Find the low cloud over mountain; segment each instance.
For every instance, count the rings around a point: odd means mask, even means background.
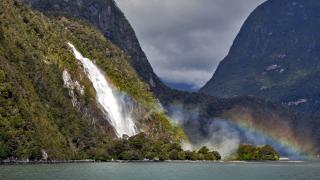
[[[117,0],[118,4],[131,22],[135,29],[143,48],[147,55],[155,71],[164,81],[172,83],[180,83],[188,84],[196,88],[201,87],[205,82],[209,80],[217,66],[227,53],[235,37],[244,21],[253,9],[265,0],[188,0],[190,1],[180,0]]]

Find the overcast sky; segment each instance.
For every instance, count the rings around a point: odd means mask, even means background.
[[[266,0],[116,0],[118,4],[129,20],[134,28],[144,51],[158,76],[166,82],[188,84],[195,88],[201,87],[211,78],[219,63],[227,54],[232,44],[244,21],[255,8]]]

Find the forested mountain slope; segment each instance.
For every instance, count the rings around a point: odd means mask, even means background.
[[[316,0],[269,0],[256,8],[248,18],[241,29],[232,46],[229,53],[226,57],[220,64],[212,79],[200,90],[200,92],[219,97],[229,97],[247,95],[257,96],[283,104],[293,109],[307,113],[320,113],[320,56],[319,52],[320,42],[320,37],[319,33],[320,27],[320,1]]]

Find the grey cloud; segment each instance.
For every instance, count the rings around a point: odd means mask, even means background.
[[[118,4],[132,24],[136,32],[141,44],[149,59],[156,73],[163,79],[168,82],[175,83],[183,83],[191,85],[198,88],[211,78],[218,64],[226,55],[243,22],[254,9],[265,0],[116,0]]]

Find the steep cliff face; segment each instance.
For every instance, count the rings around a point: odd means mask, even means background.
[[[148,85],[141,81],[135,70],[129,62],[129,57],[102,34],[93,28],[77,21],[68,19],[64,17],[56,18],[49,18],[38,12],[32,10],[19,1],[3,0],[0,4],[0,159],[6,158],[33,159],[37,160],[41,159],[43,153],[47,154],[49,158],[56,160],[93,158],[100,149],[104,150],[111,145],[116,136],[114,126],[110,125],[110,120],[97,102],[97,94],[92,82],[88,77],[87,71],[78,61],[74,55],[68,43],[75,45],[81,54],[94,62],[106,76],[108,81],[118,93],[125,94],[127,98],[121,99],[131,112],[138,130],[144,132],[152,138],[164,138],[175,141],[183,138],[183,132],[177,127],[172,126],[166,116],[158,109],[158,105],[154,96],[149,90]]]
[[[40,0],[24,0],[27,2],[34,8],[39,10],[48,15],[63,15],[80,19],[88,22],[96,27],[112,42],[128,54],[131,58],[131,62],[141,79],[153,88],[158,91],[166,88],[159,78],[154,72],[145,54],[141,48],[134,31],[124,15],[117,6],[114,0],[74,0],[70,1],[64,0],[52,0],[48,1]]]
[[[201,92],[220,97],[228,97],[246,95],[252,95],[261,97],[278,102],[300,111],[310,113],[319,113],[320,105],[320,87],[319,80],[320,62],[319,60],[320,54],[318,50],[320,46],[320,22],[318,17],[320,16],[320,2],[316,0],[269,0],[257,8],[249,17],[244,24],[226,58],[222,61],[213,77],[200,91]]]

